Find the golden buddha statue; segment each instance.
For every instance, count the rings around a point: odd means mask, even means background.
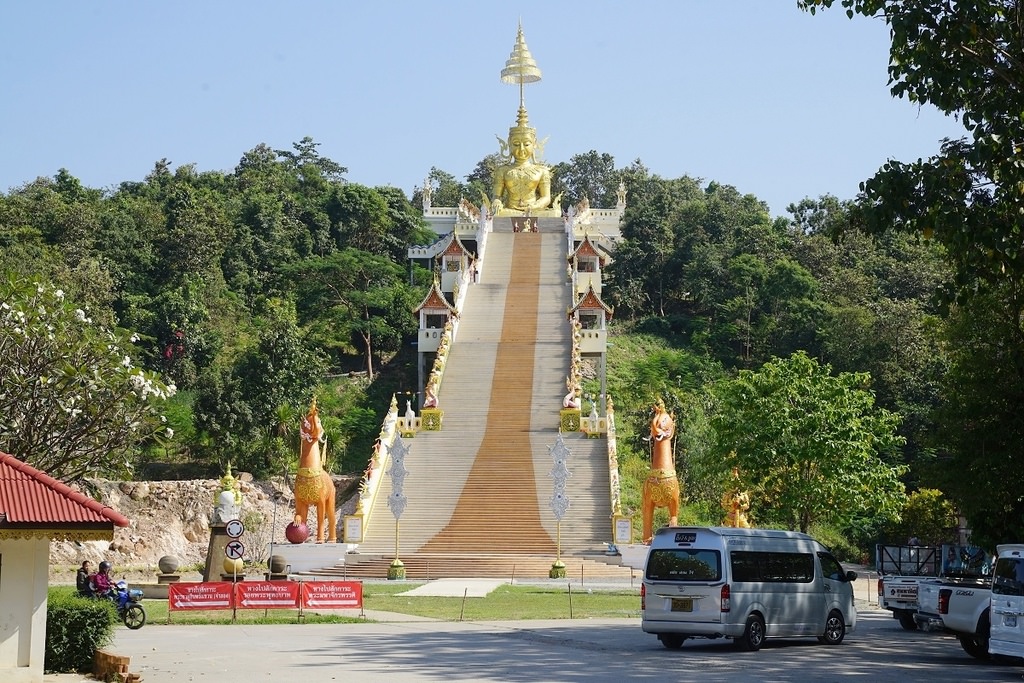
[[[520,102],[516,126],[510,127],[507,142],[499,138],[501,154],[508,162],[495,169],[493,179],[493,199],[490,205],[491,213],[496,216],[561,216],[561,209],[557,204],[552,208],[551,187],[551,173],[549,167],[538,159],[542,151],[543,143],[538,143],[535,129],[529,126],[523,95],[523,84],[541,81],[541,72],[529,51],[520,25],[518,30],[516,44],[501,74],[502,82],[520,85]]]
[[[561,215],[558,207],[551,209],[551,172],[547,165],[535,162],[536,130],[525,125],[525,109],[520,109],[520,125],[510,128],[507,147],[511,163],[496,168],[494,172],[492,212],[498,216],[530,216]]]

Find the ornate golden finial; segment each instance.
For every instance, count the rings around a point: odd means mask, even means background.
[[[501,73],[502,82],[512,84],[518,84],[520,92],[520,102],[517,120],[517,128],[528,128],[528,117],[525,105],[523,90],[523,84],[541,81],[541,71],[528,49],[520,22],[514,47]]]

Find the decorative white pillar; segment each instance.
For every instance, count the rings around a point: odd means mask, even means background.
[[[388,580],[405,579],[405,571],[404,564],[399,558],[399,521],[407,503],[407,499],[403,492],[404,480],[408,472],[403,462],[408,452],[408,448],[404,443],[400,435],[396,435],[391,451],[391,462],[387,474],[391,476],[392,488],[387,504],[395,519],[395,557],[389,568],[387,576]]]
[[[567,461],[571,453],[565,444],[561,433],[559,433],[553,446],[548,448],[555,464],[549,474],[554,481],[550,507],[555,517],[557,533],[556,546],[556,559],[549,572],[549,578],[564,578],[566,574],[566,568],[560,557],[560,524],[563,517],[570,507],[570,502],[566,492],[566,481],[571,475],[567,468]]]

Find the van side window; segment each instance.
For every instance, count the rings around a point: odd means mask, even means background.
[[[1020,596],[1024,595],[1024,559],[1013,557],[1004,557],[998,559],[995,566],[992,590],[993,594]]]
[[[845,577],[845,573],[839,563],[834,557],[827,553],[819,552],[818,555],[824,578],[842,581]]]
[[[658,581],[718,581],[721,577],[721,559],[718,551],[702,549],[651,549],[647,560],[646,579]]]
[[[730,555],[732,567],[732,578],[734,582],[773,582],[808,583],[814,580],[814,568],[813,555],[808,553],[732,551]]]

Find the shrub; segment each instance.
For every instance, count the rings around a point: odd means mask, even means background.
[[[58,673],[91,670],[95,651],[109,644],[113,638],[113,629],[118,620],[115,607],[111,601],[80,597],[73,587],[52,587],[48,594],[46,636],[44,665],[45,671]]]
[[[936,489],[923,488],[910,494],[907,498],[900,522],[887,526],[885,535],[888,541],[897,544],[905,544],[910,537],[916,537],[923,545],[937,545],[949,542],[955,542],[956,537],[957,517],[952,503],[947,500],[942,492]]]
[[[827,547],[840,562],[859,563],[863,561],[863,552],[847,538],[845,534],[833,527],[823,524],[814,524],[809,530],[810,535]]]

